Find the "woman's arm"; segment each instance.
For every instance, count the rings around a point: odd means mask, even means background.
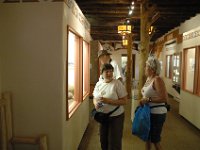
[[[154,90],[156,90],[158,94],[158,96],[156,97],[147,97],[143,98],[140,100],[140,104],[142,104],[142,105],[149,102],[158,103],[162,103],[167,102],[168,97],[167,92],[166,90],[164,81],[158,76],[156,77],[155,78],[153,85]]]
[[[157,77],[156,76],[153,84],[153,87],[157,92],[159,95],[158,97],[152,97],[150,98],[152,102],[157,103],[167,102],[167,99],[168,97],[164,81],[158,76]]]
[[[99,108],[97,102],[98,104],[98,99],[94,98],[93,99],[93,103],[95,108],[98,109]]]
[[[115,105],[125,105],[127,102],[127,96],[123,97],[118,99],[119,100],[114,100],[102,97],[100,100],[102,102],[106,104]]]

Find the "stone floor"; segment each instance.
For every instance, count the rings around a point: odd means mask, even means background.
[[[181,116],[178,113],[179,103],[171,98],[170,97],[169,103],[171,104],[171,108],[170,112],[168,112],[167,118],[163,128],[161,146],[162,144],[163,150],[200,150],[200,130],[195,127],[185,119]],[[130,119],[131,113],[131,102],[129,102],[129,104],[125,106],[125,112],[126,116],[124,125],[123,144],[123,150],[144,150],[144,142],[135,136],[134,137],[131,133],[131,128],[132,124]],[[90,118],[90,121],[87,129],[85,133],[79,146],[78,150],[100,150],[99,134],[98,129],[98,124],[94,120]],[[91,106],[92,108],[92,103]]]

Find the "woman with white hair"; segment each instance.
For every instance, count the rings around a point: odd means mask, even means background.
[[[166,109],[165,104],[167,101],[167,97],[168,99],[167,93],[164,82],[159,76],[161,69],[160,61],[152,56],[150,56],[146,62],[145,70],[145,74],[147,77],[147,79],[141,91],[143,96],[144,97],[140,100],[140,104],[143,105],[146,103],[149,103],[151,110],[151,115],[150,121],[151,119],[151,124],[148,141],[146,143],[146,150],[150,150],[151,148],[151,143],[153,143],[155,147],[156,150],[162,150],[162,148],[160,144],[162,128],[166,118],[167,108]]]

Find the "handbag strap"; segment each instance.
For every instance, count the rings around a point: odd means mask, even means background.
[[[164,104],[160,105],[150,106],[150,108],[163,107],[167,106]]]
[[[168,104],[166,103],[164,104],[158,105],[150,106],[150,108],[161,107],[167,107]]]
[[[117,106],[116,108],[108,113],[106,114],[109,116],[119,108],[121,106]]]

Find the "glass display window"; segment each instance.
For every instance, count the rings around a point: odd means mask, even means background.
[[[81,45],[80,44],[81,38],[72,32],[70,30],[68,33],[68,70],[67,78],[68,92],[67,97],[68,95],[68,109],[69,115],[73,110],[80,102],[81,95],[80,94],[81,90],[80,86],[81,88],[81,70],[80,59],[79,59],[81,55],[80,50]]]
[[[89,44],[81,37],[75,32],[69,28],[68,29],[68,37],[67,56],[67,65],[66,63],[67,69],[67,77],[66,81],[67,81],[66,85],[67,89],[67,119],[70,118],[75,111],[81,103],[89,94],[89,82],[90,84],[89,75],[89,71],[90,55]]]
[[[183,75],[183,88],[184,90],[189,92],[195,95],[196,95],[200,96],[200,63],[200,46],[198,47],[196,47],[184,49],[183,66],[184,66]]]
[[[184,86],[185,90],[189,91],[193,93],[194,89],[194,79],[195,75],[194,77],[195,73],[194,75],[195,71],[195,58],[196,48],[191,48],[184,51],[185,64],[184,67],[185,67],[184,78],[185,79],[184,82]]]
[[[165,76],[168,78],[172,79],[172,55],[167,55],[166,58],[166,65]]]
[[[180,64],[181,60],[180,62],[181,57],[180,54],[174,54],[173,57],[173,69],[172,76],[172,80],[174,84],[180,85],[180,67],[181,65]]]

